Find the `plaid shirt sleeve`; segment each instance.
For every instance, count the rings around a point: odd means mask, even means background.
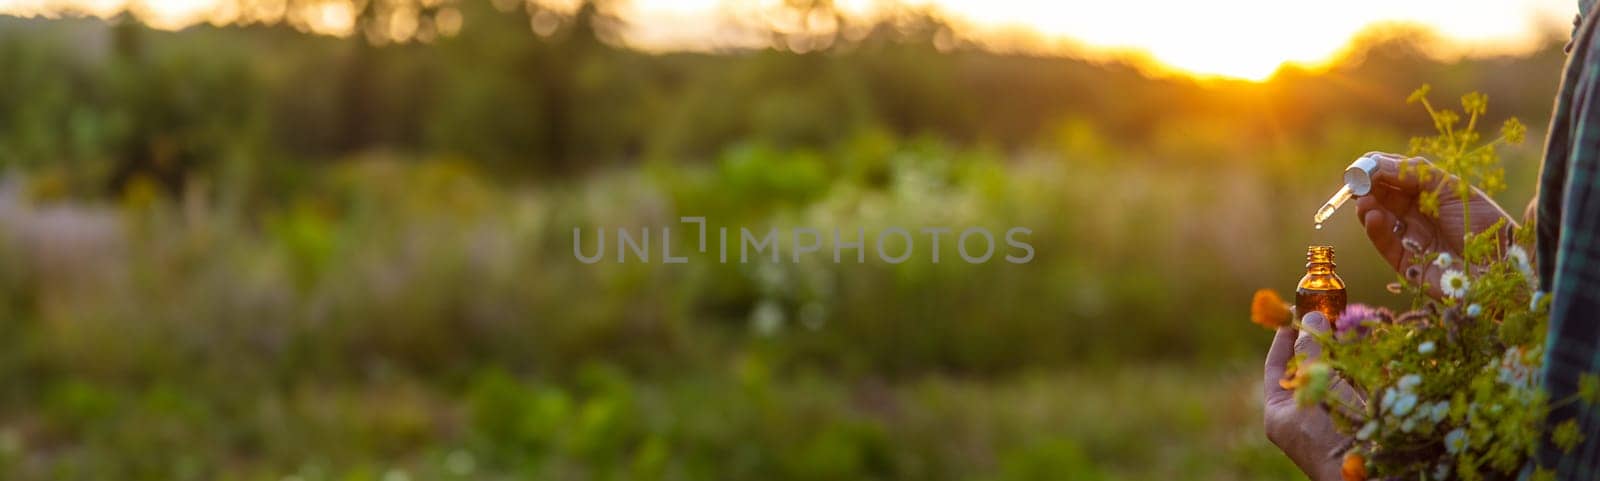
[[[1551,296],[1549,331],[1541,380],[1551,399],[1566,399],[1577,393],[1580,374],[1600,372],[1600,94],[1600,50],[1595,33],[1595,18],[1586,18],[1576,31],[1551,123],[1541,172],[1536,216],[1538,268],[1541,288]],[[1553,410],[1545,421],[1545,432],[1552,432],[1556,425],[1575,418],[1587,440],[1565,454],[1546,437],[1533,455],[1536,467],[1551,471],[1561,480],[1600,480],[1600,409],[1578,403],[1567,403]]]

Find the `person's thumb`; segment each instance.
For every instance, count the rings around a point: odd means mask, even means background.
[[[1319,357],[1321,353],[1321,348],[1315,336],[1328,332],[1330,328],[1327,318],[1321,312],[1313,311],[1301,318],[1301,329],[1295,342],[1294,347],[1296,353],[1305,355],[1306,360]]]

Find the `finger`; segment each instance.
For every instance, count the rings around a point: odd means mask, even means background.
[[[1304,355],[1307,360],[1318,358],[1321,354],[1321,347],[1315,336],[1329,332],[1330,326],[1327,318],[1320,312],[1313,311],[1305,315],[1301,320],[1302,329],[1294,343],[1294,349],[1295,353]]]
[[[1420,193],[1413,191],[1404,191],[1398,188],[1378,183],[1367,196],[1361,198],[1371,198],[1377,201],[1380,206],[1392,212],[1400,213],[1414,210]]]
[[[1372,208],[1360,213],[1368,237],[1381,256],[1399,273],[1402,269],[1405,252],[1402,241],[1402,235],[1409,229],[1402,227],[1398,233],[1395,226],[1400,225],[1399,220],[1393,213],[1381,208]]]
[[[1293,344],[1295,339],[1295,328],[1285,326],[1278,329],[1266,357],[1264,370],[1263,389],[1264,397],[1270,398],[1276,393],[1285,391],[1279,383],[1285,372],[1287,363],[1294,354]]]
[[[1360,419],[1365,411],[1366,399],[1359,391],[1342,376],[1335,376],[1330,385],[1330,391],[1338,400],[1331,405],[1343,416],[1347,419]]]
[[[1385,210],[1395,212],[1385,205],[1381,203],[1379,198],[1374,195],[1368,195],[1355,198],[1357,216],[1358,220],[1364,220],[1368,212],[1376,210]]]
[[[1416,193],[1437,188],[1440,182],[1447,178],[1446,174],[1421,157],[1402,158],[1393,154],[1373,155],[1377,167],[1371,176],[1375,183],[1389,186],[1399,190],[1403,194],[1415,195]]]
[[[1404,216],[1403,222],[1407,225],[1402,241],[1405,247],[1401,262],[1404,267],[1401,273],[1410,282],[1418,284],[1426,284],[1430,295],[1436,298],[1442,293],[1438,287],[1439,279],[1444,269],[1425,258],[1430,253],[1452,252],[1456,250],[1442,243],[1434,231],[1433,222],[1423,214],[1414,211]]]
[[[1378,185],[1367,195],[1356,198],[1357,211],[1360,219],[1364,221],[1366,212],[1373,210],[1384,210],[1395,216],[1414,211],[1416,193],[1406,194],[1392,187]]]
[[[1365,157],[1371,157],[1384,158],[1392,160],[1403,160],[1409,157],[1408,156],[1394,153],[1379,151],[1370,151],[1362,155]]]
[[[1437,231],[1437,224],[1434,219],[1418,211],[1411,211],[1404,214],[1400,220],[1404,223],[1402,239],[1402,244],[1407,250],[1408,257],[1412,255],[1452,250],[1441,244]]]

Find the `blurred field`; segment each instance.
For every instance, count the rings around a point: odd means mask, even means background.
[[[1375,32],[1328,72],[1285,71],[1266,84],[1147,77],[1129,66],[934,47],[942,22],[910,12],[823,52],[639,53],[605,43],[601,12],[566,19],[559,34],[533,36],[526,15],[463,2],[466,29],[431,44],[377,45],[262,26],[153,31],[128,22],[0,19],[0,338],[0,468],[16,479],[402,480],[407,479],[1283,479],[1297,472],[1260,434],[1259,363],[1271,335],[1247,322],[1246,305],[1255,287],[1293,288],[1308,243],[1334,243],[1354,300],[1400,305],[1382,286],[1391,279],[1347,211],[1321,233],[1309,221],[1348,161],[1369,150],[1401,151],[1430,124],[1404,95],[1426,81],[1445,97],[1484,90],[1496,117],[1515,115],[1542,132],[1562,60],[1559,41],[1531,56],[1437,60],[1425,54],[1426,32]],[[679,215],[703,215],[715,226],[857,228],[936,225],[1032,228],[1032,263],[797,263],[581,264],[572,257],[572,228],[675,226]],[[1509,151],[1508,210],[1519,213],[1531,195],[1539,145]]]

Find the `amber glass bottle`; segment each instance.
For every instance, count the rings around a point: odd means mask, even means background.
[[[1335,273],[1334,252],[1332,246],[1309,246],[1307,256],[1307,272],[1297,286],[1295,305],[1297,316],[1302,316],[1314,310],[1322,312],[1330,321],[1336,320],[1345,310],[1347,298],[1344,281]]]

